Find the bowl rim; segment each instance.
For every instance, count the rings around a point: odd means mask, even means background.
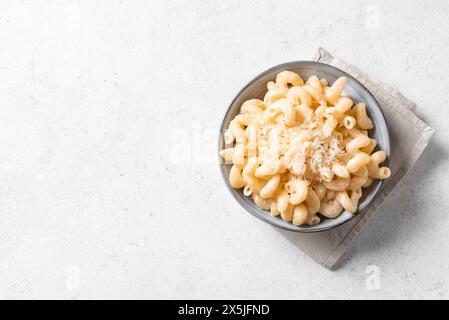
[[[385,125],[386,144],[384,150],[387,156],[386,160],[384,161],[385,165],[389,165],[390,152],[390,137],[385,114],[379,103],[373,94],[357,79],[343,70],[329,64],[311,60],[298,60],[279,64],[272,67],[260,73],[250,80],[233,98],[222,118],[222,122],[219,130],[218,141],[218,163],[222,178],[228,190],[236,201],[242,208],[253,216],[275,227],[292,232],[307,233],[312,233],[330,230],[342,225],[352,220],[356,217],[366,212],[372,205],[382,192],[384,188],[384,180],[380,180],[377,188],[371,200],[363,211],[354,213],[346,219],[332,225],[323,227],[319,227],[320,223],[314,226],[303,228],[291,224],[286,226],[268,219],[269,215],[268,211],[259,208],[260,214],[253,213],[245,207],[232,189],[225,171],[223,161],[219,153],[222,146],[222,133],[225,129],[225,119],[231,111],[231,107],[242,93],[246,89],[261,77],[278,70],[288,68],[294,66],[309,64],[323,65],[336,71],[359,84],[372,99],[380,112],[380,114]]]

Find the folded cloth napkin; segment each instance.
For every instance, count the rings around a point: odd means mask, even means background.
[[[406,174],[414,165],[427,146],[433,134],[434,130],[424,123],[416,114],[416,105],[398,92],[383,83],[372,79],[364,73],[353,66],[333,56],[324,49],[319,48],[314,60],[334,66],[348,73],[361,82],[376,98],[385,114],[390,135],[391,153],[389,165],[392,173],[391,177],[385,181],[383,190],[370,207],[350,221],[336,228],[323,232],[308,234],[303,234],[280,230],[279,231],[303,251],[319,263],[328,268],[332,269],[372,217],[376,214],[378,208],[391,193]]]

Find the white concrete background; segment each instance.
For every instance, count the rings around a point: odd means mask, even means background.
[[[90,1],[0,1],[0,298],[342,298],[449,298],[448,154],[449,4],[445,1]],[[338,271],[328,271],[311,260],[271,227],[248,215],[236,204],[223,185],[216,163],[215,151],[216,134],[225,110],[235,93],[256,74],[278,63],[309,58],[319,45],[395,87],[418,103],[420,116],[437,131],[432,143],[404,184],[393,195],[350,250]],[[368,265],[379,267],[379,290],[366,285]]]

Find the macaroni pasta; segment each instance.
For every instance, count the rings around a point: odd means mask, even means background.
[[[350,97],[343,91],[347,81],[346,77],[340,77],[331,85],[324,79],[312,76],[304,82],[299,74],[289,71],[283,71],[278,74],[275,80],[267,83],[267,92],[262,100],[252,99],[243,103],[239,113],[230,123],[224,135],[224,140],[228,147],[220,151],[221,156],[232,165],[229,175],[230,186],[237,189],[243,188],[243,194],[253,199],[255,204],[273,215],[297,225],[313,225],[319,223],[322,218],[337,218],[343,210],[355,213],[364,188],[369,187],[375,179],[387,179],[391,174],[390,168],[380,166],[387,159],[384,151],[374,151],[377,144],[376,140],[369,137],[367,130],[373,129],[373,123],[369,117],[364,103],[354,104]]]

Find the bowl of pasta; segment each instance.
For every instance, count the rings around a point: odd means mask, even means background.
[[[220,170],[228,189],[241,206],[254,216],[277,227],[298,232],[317,232],[331,229],[344,223],[363,213],[378,195],[384,182],[391,174],[388,164],[390,149],[389,135],[385,117],[380,106],[372,94],[357,80],[345,72],[327,64],[309,61],[296,61],[276,66],[262,73],[251,81],[239,92],[230,105],[224,117],[220,131],[219,146]]]

